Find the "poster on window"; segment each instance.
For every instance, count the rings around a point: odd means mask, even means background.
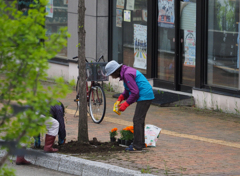
[[[189,66],[195,66],[195,58],[196,48],[195,35],[196,37],[195,31],[185,30],[184,31],[184,42],[185,58],[184,65]]]
[[[122,9],[116,9],[116,27],[122,27]]]
[[[127,22],[131,22],[131,11],[128,10],[124,10],[124,21]]]
[[[46,13],[47,13],[46,17],[54,18],[53,17],[53,0],[48,0],[48,3],[46,7]]]
[[[116,8],[124,9],[124,6],[125,0],[117,0]]]
[[[133,67],[142,69],[146,69],[147,64],[146,60],[147,62],[147,26],[144,25],[134,24],[134,60]]]
[[[134,6],[135,0],[127,0],[126,9],[129,10],[134,10]]]
[[[163,27],[169,28],[173,28],[174,26],[175,15],[174,12],[174,0],[158,0],[158,26]]]
[[[147,10],[142,10],[142,20],[146,22],[147,22]]]

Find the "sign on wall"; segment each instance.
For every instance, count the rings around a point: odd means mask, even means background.
[[[175,15],[174,10],[174,0],[158,0],[158,13],[159,11],[158,18],[158,26],[163,27],[169,28],[173,28],[174,26]]]
[[[133,67],[139,68],[142,69],[146,69],[147,65],[147,31],[147,26],[144,25],[134,24],[134,62]]]

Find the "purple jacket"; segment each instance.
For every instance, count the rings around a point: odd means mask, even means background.
[[[141,73],[137,70],[131,67],[130,67],[123,65],[121,69],[120,76],[120,80],[123,80],[125,89],[123,93],[122,94],[126,100],[129,105],[137,101],[151,100],[154,99],[154,96],[151,85],[150,84],[143,74]]]

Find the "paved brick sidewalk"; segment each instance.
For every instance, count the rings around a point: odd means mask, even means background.
[[[152,173],[150,174],[161,175],[164,173],[168,175],[240,175],[240,118],[235,116],[222,113],[215,113],[208,111],[199,110],[192,108],[168,107],[163,107],[151,106],[146,119],[146,124],[153,124],[163,129],[155,148],[148,148],[148,152],[142,153],[128,153],[114,154],[114,157],[106,159],[99,158],[98,160],[104,162],[139,171],[143,169]],[[135,104],[132,105],[124,112],[119,116],[112,111],[113,104],[116,100],[109,93],[107,96],[107,109],[105,118],[101,124],[94,124],[89,117],[88,123],[89,135],[89,140],[96,136],[99,141],[109,141],[109,131],[114,127],[121,129],[132,124],[132,119],[135,108]],[[77,139],[78,123],[78,117],[72,117],[75,111],[76,105],[73,101],[76,93],[71,93],[62,101],[67,108],[66,120],[67,140],[68,141]]]

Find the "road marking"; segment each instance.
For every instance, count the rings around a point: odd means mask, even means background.
[[[195,140],[211,143],[216,144],[227,146],[231,147],[240,148],[240,144],[239,143],[229,142],[221,140],[212,139],[210,138],[200,137],[200,136],[184,134],[171,131],[162,129],[161,132],[162,134],[169,135],[177,137],[185,138]],[[131,126],[133,125],[133,123],[125,120],[113,118],[105,116],[104,119],[106,121],[118,124],[120,125]],[[75,114],[75,110],[67,109],[66,108],[66,113],[71,114]]]

